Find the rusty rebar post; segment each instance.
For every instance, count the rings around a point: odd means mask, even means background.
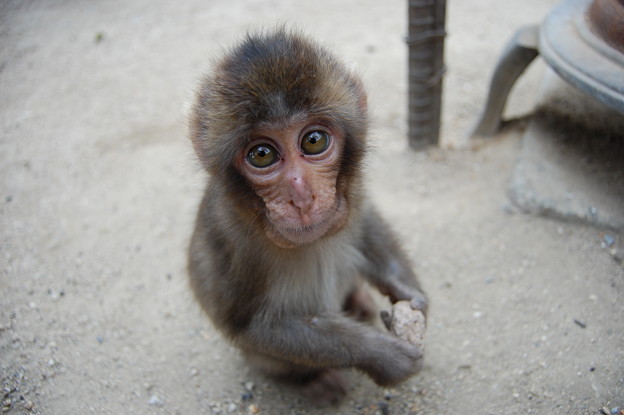
[[[409,90],[408,109],[408,132],[409,144],[412,149],[419,150],[431,145],[437,145],[439,138],[441,113],[443,77],[445,71],[444,58],[445,22],[446,0],[408,0],[408,36],[406,40],[409,49],[408,58],[408,86]]]

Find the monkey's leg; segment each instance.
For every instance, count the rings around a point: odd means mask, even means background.
[[[340,314],[324,313],[310,317],[289,316],[272,318],[265,316],[254,321],[244,332],[239,334],[238,344],[245,344],[245,350],[252,350],[261,356],[270,357],[280,364],[272,369],[285,372],[290,370],[295,374],[299,371],[307,370],[309,374],[322,373],[330,370],[351,367],[364,371],[380,385],[392,385],[402,381],[413,375],[420,369],[422,353],[421,349],[388,333],[384,333],[367,324],[361,323]],[[273,363],[265,358],[264,362]]]
[[[338,369],[332,369],[328,368],[322,369],[314,368],[298,364],[263,354],[253,351],[245,350],[243,353],[249,364],[262,372],[266,375],[276,379],[278,381],[289,383],[300,388],[303,395],[312,401],[322,406],[336,404],[346,395],[348,386],[348,381]]]
[[[358,284],[349,294],[346,298],[343,309],[347,312],[348,316],[362,322],[371,321],[376,314],[377,308],[376,310],[375,302],[367,288],[362,284]]]

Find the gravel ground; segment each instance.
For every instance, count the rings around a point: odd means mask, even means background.
[[[285,0],[205,1],[6,1],[0,2],[0,290],[0,371],[3,414],[196,414],[200,413],[267,414],[525,414],[615,414],[624,409],[624,236],[610,231],[572,223],[562,223],[516,212],[505,194],[520,146],[525,117],[532,109],[543,66],[538,61],[514,89],[506,116],[518,119],[497,137],[466,151],[466,136],[481,107],[492,68],[506,40],[518,26],[540,21],[555,0],[498,1],[492,0],[449,1],[447,59],[442,147],[419,154],[406,149],[406,1],[289,2]],[[187,109],[198,80],[218,53],[249,30],[285,22],[302,28],[357,66],[369,91],[375,145],[367,167],[371,196],[404,240],[431,300],[425,368],[422,373],[395,389],[381,389],[356,371],[347,373],[352,382],[348,398],[331,411],[316,409],[293,390],[251,371],[202,314],[188,289],[184,258],[204,178],[186,136]]]

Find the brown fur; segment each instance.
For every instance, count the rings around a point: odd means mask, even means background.
[[[366,98],[361,82],[324,49],[302,37],[282,29],[266,35],[250,36],[231,51],[203,81],[191,120],[191,138],[199,158],[211,176],[198,215],[189,255],[190,282],[197,298],[216,326],[241,349],[250,362],[270,374],[308,382],[311,390],[322,402],[343,394],[342,378],[334,369],[354,367],[365,372],[381,385],[392,385],[419,371],[422,353],[419,349],[350,315],[370,314],[372,309],[359,289],[362,276],[394,300],[411,300],[414,307],[426,310],[426,299],[407,260],[388,228],[366,200],[361,184],[361,163],[365,153],[367,124]],[[295,120],[309,120],[331,126],[340,141],[338,158],[325,168],[336,171],[335,186],[336,199],[344,200],[348,213],[324,235],[313,242],[288,246],[275,243],[271,235],[271,220],[254,175],[241,168],[245,151],[258,129],[287,127]]]

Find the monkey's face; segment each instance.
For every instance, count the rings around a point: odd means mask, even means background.
[[[345,144],[344,134],[340,129],[315,120],[307,119],[297,119],[289,122],[257,128],[252,132],[250,144],[243,148],[236,160],[236,167],[245,178],[263,202],[265,209],[262,219],[267,236],[277,245],[283,248],[290,248],[310,243],[339,230],[345,225],[348,215],[347,199],[337,191],[337,181],[341,158]]]

